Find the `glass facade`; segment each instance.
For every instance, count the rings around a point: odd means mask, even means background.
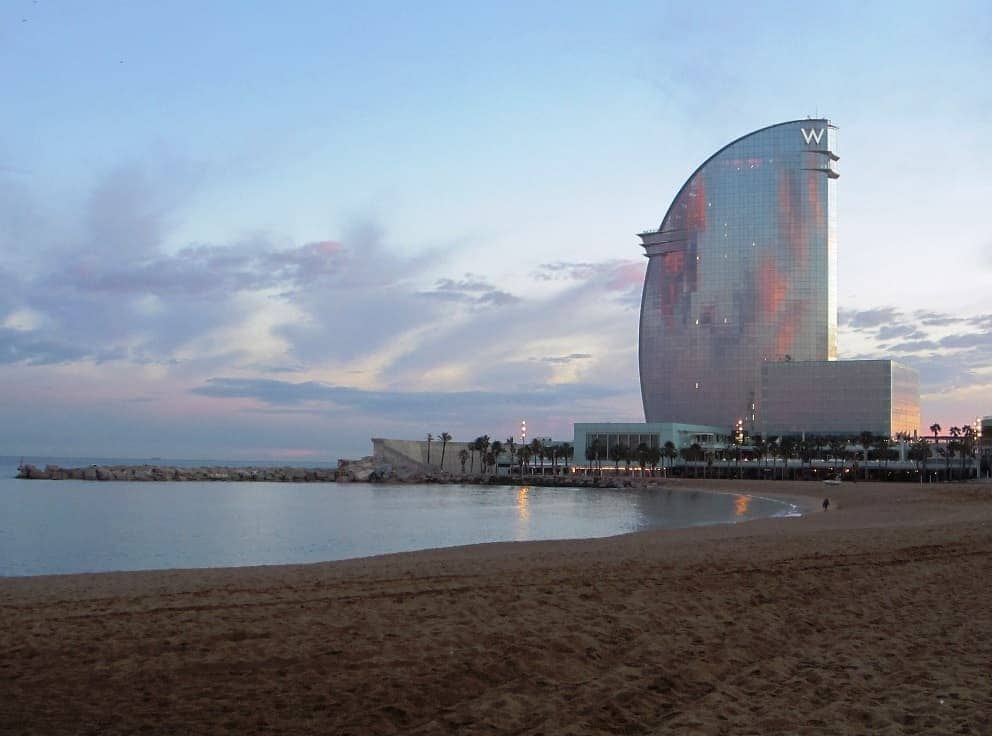
[[[595,440],[599,442],[600,459],[606,461],[610,456],[611,450],[619,444],[635,450],[642,443],[650,447],[664,447],[666,442],[672,442],[676,448],[687,447],[695,443],[706,446],[725,445],[731,441],[726,428],[689,424],[663,423],[576,423],[573,427],[573,445],[577,464],[586,462],[586,452]]]
[[[921,419],[919,377],[918,372],[912,369],[897,363],[891,363],[891,435],[903,432],[912,436],[919,432]]]
[[[697,169],[679,191],[657,231],[640,234],[649,260],[642,299],[639,342],[642,397],[647,422],[688,422],[730,428],[740,419],[753,432],[760,399],[761,366],[770,361],[823,361],[836,359],[836,128],[824,119],[785,122],[751,133],[724,147]]]
[[[903,431],[912,436],[918,432],[920,419],[918,374],[913,370],[888,360],[853,360],[846,361],[782,362],[764,364],[761,369],[761,411],[758,429],[764,437],[788,435],[837,435],[856,437],[862,432],[889,437]]]

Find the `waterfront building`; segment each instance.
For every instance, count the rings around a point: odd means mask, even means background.
[[[634,451],[640,444],[663,449],[669,441],[678,449],[689,447],[695,443],[706,449],[724,448],[731,444],[731,428],[725,427],[666,422],[629,423],[602,422],[598,423],[577,423],[573,425],[575,465],[585,465],[588,461],[586,452],[597,441],[601,460],[604,464],[610,459],[612,450],[620,444]]]
[[[764,436],[807,435],[826,435],[856,437],[866,431],[878,436],[891,437],[899,433],[914,435],[920,424],[918,374],[911,369],[889,360],[846,360],[842,361],[767,362],[761,366],[761,409],[759,417],[759,431]]]
[[[992,474],[992,416],[984,416],[976,423],[978,431],[977,443],[979,456],[982,458],[986,475]]]
[[[667,211],[658,230],[639,234],[648,262],[642,299],[639,342],[641,387],[646,422],[673,421],[728,425],[743,417],[752,429],[759,399],[761,364],[777,360],[828,360],[836,358],[836,165],[837,129],[827,119],[797,120],[766,127],[737,139],[712,155],[690,175]]]
[[[826,119],[804,119],[772,125],[739,138],[717,151],[694,171],[675,196],[657,230],[639,234],[648,262],[642,298],[639,338],[639,367],[645,419],[647,423],[678,422],[729,428],[742,426],[748,434],[813,431],[828,432],[843,425],[848,432],[917,432],[919,427],[918,380],[912,370],[886,361],[837,361],[837,128]],[[858,401],[874,389],[882,393],[870,401]],[[768,401],[768,420],[763,419],[764,402]]]

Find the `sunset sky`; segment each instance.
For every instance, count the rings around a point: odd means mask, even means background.
[[[642,421],[636,356],[638,312],[645,261],[635,233],[657,227],[673,196],[698,163],[734,138],[771,123],[820,114],[838,124],[840,357],[894,357],[920,370],[924,424],[960,425],[992,411],[992,6],[986,1],[933,3],[493,3],[449,3],[83,2],[8,0],[0,5],[0,81],[3,91],[0,162],[0,455],[332,459],[370,453],[370,436],[510,436],[525,417],[532,433],[570,440],[573,421]]]

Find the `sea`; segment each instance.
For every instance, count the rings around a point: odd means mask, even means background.
[[[740,493],[719,493],[688,490],[555,488],[508,485],[456,485],[221,482],[116,482],[21,480],[15,478],[21,457],[0,457],[0,577],[153,569],[194,568],[303,563],[348,559],[391,553],[490,542],[604,537],[642,530],[740,522],[763,517],[802,515],[798,504]],[[253,466],[333,466],[337,463],[202,460],[79,458],[24,458],[25,463],[81,467],[92,465]]]

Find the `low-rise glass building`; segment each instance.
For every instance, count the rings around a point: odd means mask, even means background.
[[[890,437],[902,432],[914,437],[918,433],[920,424],[919,381],[916,371],[889,360],[770,362],[761,366],[761,408],[758,420],[758,432],[764,436],[805,435],[843,435],[855,438],[863,432]]]
[[[696,444],[706,448],[723,448],[731,443],[732,426],[723,427],[665,422],[650,423],[577,423],[573,425],[574,439],[574,465],[585,465],[590,459],[587,454],[594,442],[598,442],[599,458],[605,462],[611,457],[611,452],[619,443],[634,450],[642,443],[649,447],[663,448],[670,441],[678,450]]]

